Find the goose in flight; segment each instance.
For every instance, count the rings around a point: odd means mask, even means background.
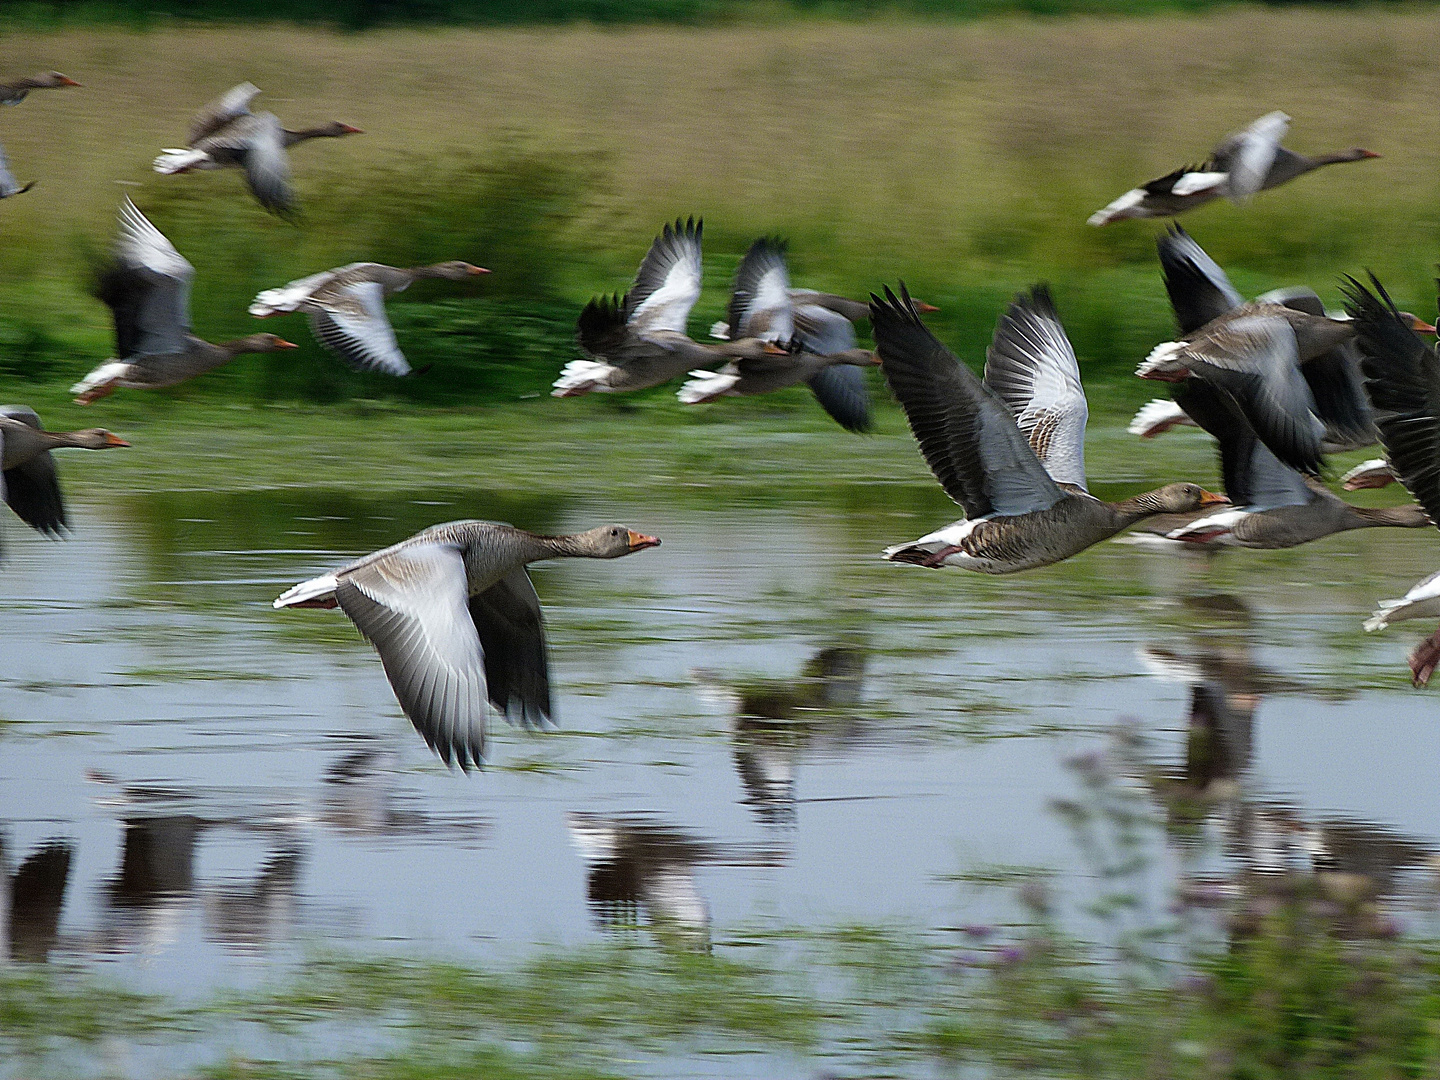
[[[1376,153],[1358,148],[1312,156],[1297,154],[1279,145],[1289,128],[1290,116],[1275,110],[1223,140],[1203,165],[1179,169],[1125,193],[1087,219],[1091,226],[1101,226],[1125,219],[1173,217],[1224,196],[1239,205],[1260,191],[1271,189],[1324,166],[1380,157]]]
[[[1083,446],[1088,410],[1075,356],[1045,285],[1018,296],[998,321],[982,382],[926,329],[903,287],[898,298],[887,288],[885,298],[873,297],[871,319],[883,373],[903,408],[925,458],[947,494],[965,509],[965,518],[917,540],[887,548],[885,559],[933,567],[956,566],[991,574],[1009,573],[1059,562],[1153,514],[1185,512],[1229,501],[1190,483],[1176,483],[1115,503],[1101,501],[1086,491]]]
[[[285,286],[260,292],[249,307],[250,314],[260,318],[297,311],[306,311],[312,334],[318,342],[353,369],[377,371],[396,376],[408,375],[412,369],[399,347],[384,307],[385,298],[407,289],[416,279],[435,278],[456,281],[490,272],[464,261],[453,261],[401,269],[382,264],[361,262],[339,267],[290,282]]]
[[[22,521],[46,536],[57,537],[69,528],[56,465],[49,451],[62,448],[76,448],[96,450],[130,446],[127,442],[103,428],[71,432],[45,432],[37,413],[25,406],[0,406],[0,495]]]
[[[40,89],[57,89],[67,87],[80,87],[80,83],[56,71],[52,71],[31,77],[22,78],[8,83],[0,83],[0,105],[18,105],[25,99],[30,91]]]
[[[192,333],[189,308],[190,288],[196,270],[127,197],[120,211],[120,230],[111,263],[100,272],[95,295],[111,308],[115,329],[117,359],[107,360],[70,388],[78,404],[88,404],[121,388],[151,389],[177,385],[226,363],[243,353],[267,353],[297,347],[273,334],[257,334],[215,345]]]
[[[819,303],[795,303],[785,259],[786,244],[763,237],[752,244],[737,269],[726,332],[733,326],[741,338],[754,338],[783,348],[787,355],[733,359],[717,372],[697,369],[676,395],[683,404],[709,403],[725,396],[743,396],[767,393],[802,383],[807,384],[823,408],[841,425],[851,431],[867,431],[870,426],[870,404],[862,367],[879,363],[874,353],[858,348],[852,321],[841,313]]]
[[[571,535],[541,536],[502,524],[471,520],[435,525],[403,541],[291,588],[274,601],[274,608],[341,608],[379,652],[387,676],[405,714],[446,764],[456,763],[463,769],[484,763],[486,700],[502,714],[527,726],[540,726],[551,721],[550,681],[541,607],[525,568],[532,561],[562,557],[613,559],[658,545],[660,540],[614,524]]]
[[[358,128],[338,121],[294,131],[285,129],[274,113],[250,111],[253,99],[262,91],[249,82],[238,85],[205,106],[193,120],[187,136],[187,147],[165,149],[154,161],[154,170],[164,175],[230,167],[243,167],[251,192],[265,209],[284,215],[295,209],[287,151],[294,145],[315,138],[332,138],[364,133]]]
[[[773,343],[746,338],[723,345],[698,344],[686,333],[689,315],[701,293],[703,221],[692,219],[666,224],[642,262],[630,290],[622,297],[596,297],[583,309],[577,324],[577,343],[589,358],[568,362],[553,385],[552,396],[567,397],[596,392],[634,391],[662,385],[695,367],[735,357],[784,356],[787,350]]]

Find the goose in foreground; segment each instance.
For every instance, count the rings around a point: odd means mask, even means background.
[[[281,215],[292,211],[294,204],[287,151],[294,145],[315,138],[333,138],[363,133],[359,128],[336,121],[295,131],[287,130],[272,112],[251,112],[251,102],[262,91],[249,82],[238,85],[205,106],[193,120],[187,136],[187,147],[165,149],[154,161],[154,170],[164,175],[230,167],[243,167],[251,191],[264,208]]]
[[[279,288],[261,291],[249,307],[250,314],[260,318],[297,311],[307,312],[311,332],[318,342],[355,370],[374,370],[401,377],[410,373],[412,368],[400,350],[384,307],[385,298],[407,289],[416,279],[433,278],[457,281],[490,271],[463,261],[453,261],[401,269],[378,263],[354,263],[295,280]]]
[[[257,334],[215,345],[195,336],[191,328],[188,299],[195,269],[127,197],[120,211],[120,230],[111,263],[99,274],[95,295],[111,308],[115,327],[117,359],[107,360],[70,388],[78,404],[88,404],[121,388],[152,389],[176,385],[224,364],[243,353],[268,353],[297,347],[273,334]]]
[[[1318,473],[1326,442],[1340,450],[1370,444],[1376,436],[1369,406],[1360,387],[1357,359],[1348,349],[1357,332],[1352,320],[1327,317],[1319,298],[1308,288],[1278,290],[1246,303],[1218,265],[1184,230],[1175,225],[1157,242],[1165,281],[1183,338],[1157,346],[1135,372],[1139,377],[1187,385],[1200,380],[1231,396],[1263,443],[1283,462],[1308,474]],[[1408,315],[1413,328],[1431,332],[1434,327]],[[1141,424],[1139,413],[1131,427]]]
[[[1277,111],[1264,115],[1246,128],[1226,138],[1215,148],[1206,164],[1182,168],[1127,192],[1088,218],[1088,225],[1101,226],[1125,219],[1173,217],[1223,196],[1238,204],[1258,192],[1279,186],[1311,171],[1328,165],[1376,158],[1381,155],[1359,148],[1313,156],[1299,155],[1280,146],[1291,120],[1285,113]]]
[[[951,565],[997,575],[1059,562],[1153,514],[1185,512],[1228,501],[1192,483],[1174,483],[1114,504],[1098,500],[1086,491],[1083,446],[1088,410],[1075,356],[1044,285],[1017,297],[998,322],[982,382],[926,329],[903,287],[899,299],[887,287],[885,299],[872,299],[872,324],[884,374],[905,412],[925,458],[947,494],[964,508],[967,517],[916,541],[889,547],[885,559],[933,567]]]
[[[96,450],[130,446],[127,442],[105,429],[91,429],[74,432],[46,432],[37,414],[26,406],[0,406],[0,494],[20,519],[45,536],[57,537],[69,528],[56,465],[50,453],[52,449],[73,448]]]
[[[0,83],[0,105],[18,105],[24,100],[30,91],[40,89],[55,89],[67,87],[80,87],[80,83],[56,71],[52,71],[34,76],[20,79],[7,83]]]
[[[551,390],[554,397],[571,397],[593,392],[635,391],[664,384],[694,367],[735,357],[755,358],[765,354],[786,355],[786,350],[770,342],[744,338],[721,346],[700,344],[687,335],[688,317],[701,293],[703,221],[692,219],[665,225],[662,234],[655,239],[640,266],[629,291],[621,298],[596,297],[587,304],[577,322],[577,337],[581,350],[591,358],[568,362]]]
[[[3,150],[0,148],[0,199],[7,198],[27,192],[35,186],[36,181],[30,181],[22,185],[16,178],[11,170],[8,159]]]
[[[375,647],[402,708],[422,736],[447,764],[482,765],[485,745],[486,700],[509,719],[534,727],[551,721],[550,680],[540,604],[525,568],[530,562],[561,557],[612,559],[661,544],[659,539],[614,524],[571,535],[541,536],[503,524],[469,520],[435,525],[399,543],[289,589],[274,602],[275,608],[341,608]]]
[[[786,245],[778,240],[763,237],[753,243],[738,267],[730,308],[730,323],[742,338],[753,338],[787,349],[788,355],[733,359],[717,372],[695,369],[677,394],[683,404],[709,403],[725,396],[745,396],[767,393],[805,382],[825,410],[846,429],[859,432],[870,429],[870,402],[861,367],[879,363],[874,353],[858,348],[851,319],[821,304],[795,304],[785,259]]]
[[[1375,406],[1380,433],[1391,467],[1400,481],[1435,522],[1440,522],[1440,355],[1418,337],[1378,281],[1372,277],[1373,292],[1352,278],[1347,287],[1347,305],[1357,324],[1367,389]],[[1383,600],[1363,628],[1375,632],[1399,621],[1440,616],[1440,571],[1415,584],[1400,600]],[[1440,659],[1440,629],[1413,649],[1409,659],[1414,686],[1426,686]]]

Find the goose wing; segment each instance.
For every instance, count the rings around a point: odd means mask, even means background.
[[[987,354],[984,383],[1003,400],[1037,459],[1054,481],[1085,489],[1084,440],[1089,408],[1080,379],[1076,356],[1056,312],[1047,286],[1037,285],[1027,294],[1019,294],[999,320]]]
[[[846,363],[823,368],[807,380],[807,384],[819,403],[831,417],[847,430],[864,433],[871,429],[870,399],[864,373],[861,368]]]
[[[621,353],[630,340],[629,331],[624,311],[624,301],[618,296],[599,296],[591,299],[582,311],[577,321],[576,337],[580,348],[591,358],[602,361],[613,362]]]
[[[202,108],[193,120],[187,135],[187,145],[193,146],[202,139],[212,136],[241,116],[249,115],[251,101],[260,93],[260,89],[247,81],[234,87]]]
[[[247,183],[255,197],[267,210],[283,215],[293,209],[293,196],[290,186],[290,171],[281,122],[274,114],[264,113],[256,116],[256,123],[245,150],[244,166]]]
[[[1227,196],[1239,204],[1261,190],[1281,142],[1288,130],[1290,117],[1282,111],[1274,111],[1261,117],[1244,129],[1228,137],[1217,146],[1211,159],[1217,168],[1228,173]]]
[[[1293,286],[1274,289],[1255,297],[1255,303],[1272,303],[1281,305],[1303,313],[1319,317],[1326,317],[1327,313],[1323,302],[1316,292],[1307,286]]]
[[[950,352],[925,326],[902,284],[899,298],[887,288],[884,300],[872,295],[871,310],[872,327],[886,380],[904,409],[924,456],[946,493],[963,507],[969,519],[991,514],[1016,515],[1050,508],[1065,495],[1042,466],[1003,401]]]
[[[1183,228],[1173,225],[1156,241],[1165,284],[1181,334],[1191,334],[1245,302],[1243,297],[1235,288],[1223,270]]]
[[[673,227],[667,223],[661,235],[655,239],[640,266],[631,288],[623,301],[626,321],[637,335],[660,329],[685,334],[689,315],[701,292],[702,266],[701,243],[703,223],[692,218],[684,222],[677,220]]]
[[[21,185],[12,172],[6,155],[2,147],[0,150],[0,198],[7,198],[27,191],[34,183]]]
[[[489,700],[512,721],[527,727],[540,727],[551,720],[552,706],[543,618],[538,597],[525,570],[522,566],[486,590],[470,598],[469,610],[482,646]]]
[[[785,259],[786,245],[781,241],[769,238],[762,238],[753,242],[738,266],[728,314],[731,339],[752,338],[787,344],[795,334],[794,306],[789,292],[790,282]]]
[[[1202,380],[1191,379],[1176,385],[1175,399],[1192,419],[1217,440],[1224,489],[1236,507],[1253,506],[1259,508],[1307,504],[1312,492],[1300,473],[1281,462],[1257,437],[1253,428],[1233,398],[1225,391]]]
[[[800,304],[794,308],[794,331],[804,351],[819,355],[831,355],[857,347],[857,340],[853,323],[842,314],[817,304]]]
[[[1298,347],[1293,329],[1285,319],[1269,315],[1243,315],[1222,323],[1186,346],[1192,373],[1225,389],[1232,395],[1259,437],[1281,461],[1311,474],[1318,472],[1324,428],[1314,413],[1314,399],[1298,365]]]
[[[0,496],[25,523],[47,536],[57,536],[69,527],[53,455],[47,450],[4,472],[0,487]],[[0,416],[25,424],[38,431],[43,429],[38,415],[26,406],[0,406]],[[0,458],[3,458],[3,426],[0,426]]]
[[[116,329],[117,355],[122,359],[139,354],[164,354],[184,351],[191,328],[189,313],[189,297],[195,269],[127,197],[121,208],[119,236],[116,243],[114,262],[101,273],[96,295],[111,307]]]
[[[360,281],[326,289],[323,298],[318,296],[313,299],[320,306],[309,314],[310,329],[319,342],[355,370],[378,371],[397,376],[408,375],[412,369],[400,349],[385,309],[383,288],[378,282]]]
[[[1433,521],[1440,521],[1440,360],[1434,347],[1423,342],[1400,315],[1382,285],[1371,276],[1374,293],[1352,278],[1345,288],[1348,310],[1356,321],[1364,375],[1380,436],[1395,473]]]
[[[455,761],[463,769],[482,764],[485,740],[487,681],[481,642],[469,609],[465,563],[458,545],[434,541],[424,541],[401,546],[340,575],[334,593],[340,606],[378,651],[388,678],[402,708],[422,736],[447,764]]]

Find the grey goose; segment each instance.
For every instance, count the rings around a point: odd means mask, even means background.
[[[69,527],[56,466],[50,450],[74,448],[96,450],[130,446],[127,442],[105,429],[90,429],[74,432],[47,432],[34,410],[25,406],[0,406],[0,495],[22,521],[46,536],[58,537]]]
[[[400,705],[419,733],[447,764],[454,762],[464,769],[483,764],[486,736],[486,701],[508,718],[532,727],[551,721],[551,694],[541,604],[525,569],[530,562],[563,557],[613,559],[658,545],[660,540],[614,524],[571,535],[542,536],[502,524],[467,519],[433,526],[403,541],[289,589],[274,602],[275,608],[341,608],[375,647]]]
[[[926,329],[902,284],[900,296],[873,297],[870,316],[884,376],[904,410],[926,460],[947,494],[965,509],[965,518],[915,541],[887,548],[885,559],[933,567],[956,566],[992,574],[1009,573],[1059,562],[1154,514],[1184,512],[1228,501],[1192,483],[1176,483],[1115,503],[1101,501],[1086,491],[1083,446],[1088,410],[1075,356],[1044,285],[1018,296],[998,321],[982,382]]]

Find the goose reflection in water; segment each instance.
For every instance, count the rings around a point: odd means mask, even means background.
[[[866,659],[865,650],[851,645],[832,645],[819,650],[794,678],[735,682],[709,670],[693,670],[692,677],[706,696],[722,704],[731,715],[733,754],[748,806],[767,824],[792,824],[795,816],[797,768],[804,753],[821,745],[839,747],[858,738],[860,723],[847,714],[861,704]]]
[[[1377,823],[1314,817],[1286,802],[1254,793],[1251,770],[1257,710],[1264,696],[1322,693],[1253,662],[1243,625],[1238,633],[1198,637],[1188,650],[1148,645],[1140,649],[1141,660],[1153,674],[1190,684],[1184,759],[1178,765],[1158,766],[1149,761],[1142,738],[1132,730],[1122,735],[1127,757],[1165,811],[1169,836],[1186,847],[1196,846],[1209,822],[1217,818],[1223,829],[1223,852],[1232,864],[1224,874],[1191,874],[1181,888],[1182,899],[1195,904],[1228,904],[1232,932],[1249,932],[1277,900],[1301,900],[1322,902],[1339,931],[1362,935],[1391,932],[1390,922],[1375,902],[1403,893],[1410,870],[1440,871],[1440,852],[1432,845]]]
[[[774,867],[784,864],[785,854],[773,850],[713,843],[671,826],[651,815],[639,814],[611,816],[579,811],[566,815],[572,840],[587,864],[587,899],[595,920],[603,930],[617,931],[635,928],[643,921],[662,942],[690,948],[708,948],[711,919],[709,904],[700,893],[695,878],[696,868],[703,865]]]
[[[400,768],[398,755],[393,750],[366,748],[346,754],[331,765],[324,774],[319,807],[319,822],[340,834],[357,837],[435,836],[459,843],[478,842],[489,828],[485,820],[466,816],[440,819],[419,808],[420,801],[415,795],[400,791],[397,782]]]
[[[69,877],[73,848],[70,842],[55,840],[44,843],[25,858],[13,872],[9,870],[7,845],[4,836],[0,834],[0,902],[4,903],[5,952],[12,961],[46,962],[59,939],[59,922]]]

